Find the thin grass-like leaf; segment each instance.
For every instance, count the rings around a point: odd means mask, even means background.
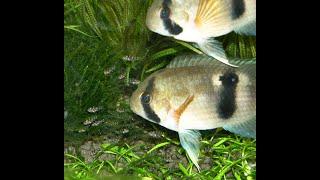
[[[82,160],[77,157],[70,154],[65,154],[65,156],[72,158],[76,160],[81,163],[85,164]]]
[[[163,134],[162,133],[162,137],[163,137],[171,143],[175,144],[176,145],[180,145],[180,142],[172,140],[172,139],[168,137]]]
[[[233,162],[229,165],[224,167],[218,174],[214,179],[215,180],[220,180],[231,168],[231,167],[247,158],[251,157],[252,156],[249,156],[245,157]]]
[[[83,6],[83,14],[87,23],[89,24],[92,29],[97,35],[100,39],[102,39],[102,35],[97,25],[98,24],[94,14],[94,11],[91,4],[90,5],[89,0],[82,0]]]
[[[186,168],[180,163],[179,164],[179,168],[183,173],[184,175],[189,176],[189,174]]]
[[[241,180],[240,174],[239,176],[237,172],[234,172],[233,174],[236,179],[237,180]]]
[[[151,68],[144,72],[148,73],[158,70],[164,67],[164,66],[168,63],[164,61],[159,64]]]
[[[102,161],[98,166],[98,168],[96,172],[96,174],[100,174],[99,173],[101,169],[104,165],[104,161]]]
[[[110,166],[114,173],[117,173],[117,171],[115,167],[114,166],[110,161],[106,160],[105,162]]]
[[[213,147],[218,147],[219,146],[225,142],[231,139],[229,138],[222,138],[222,139],[213,145]]]
[[[202,54],[204,53],[200,50],[194,47],[190,44],[186,42],[177,40],[173,40],[176,42],[193,51],[197,53],[198,54]]]
[[[65,30],[66,29],[69,29],[80,33],[89,37],[95,37],[93,36],[92,36],[76,28],[80,27],[77,25],[64,25]]]
[[[158,144],[148,151],[147,154],[149,154],[155,150],[167,145],[171,143],[169,142],[164,142],[159,144]]]
[[[150,57],[150,60],[154,60],[170,55],[172,55],[178,52],[178,50],[174,48],[169,48],[158,52],[154,54]]]
[[[74,6],[70,5],[69,5],[71,8],[64,12],[65,17],[66,16],[71,12],[74,11],[72,12],[76,12],[76,10],[80,7],[81,7],[82,4],[78,4]],[[66,3],[65,6],[67,6]]]

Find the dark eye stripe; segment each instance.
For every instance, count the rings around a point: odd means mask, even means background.
[[[183,30],[180,26],[173,22],[169,19],[163,19],[163,22],[166,30],[168,30],[170,34],[176,35],[180,34]]]
[[[143,107],[145,113],[148,119],[149,119],[155,122],[155,123],[159,123],[160,121],[160,119],[155,112],[154,112],[149,103],[145,103],[145,99],[141,98],[140,99],[141,103]],[[154,86],[154,82],[155,78],[154,77],[150,79],[147,86],[145,92],[140,96],[142,97],[147,95],[151,96],[153,91]]]
[[[217,109],[219,117],[223,119],[227,119],[231,117],[234,113],[236,109],[236,104],[235,100],[236,96],[236,89],[239,79],[238,80],[238,75],[232,72],[227,72],[221,76],[219,80],[222,82],[222,86],[220,91],[218,95],[218,98]]]
[[[163,0],[163,1],[162,5],[165,6],[167,6],[171,4],[172,3],[171,0]]]
[[[150,103],[151,99],[150,95],[145,93],[143,93],[140,98],[141,98],[141,103],[148,104]]]
[[[170,14],[170,9],[168,8],[163,8],[160,13],[160,17],[161,19],[165,19],[169,18]]]
[[[171,0],[164,0],[162,4],[162,9],[160,13],[160,18],[162,19],[165,29],[169,31],[170,34],[177,35],[181,33],[183,31],[182,27],[181,27],[170,19],[170,10],[169,5],[171,4]]]

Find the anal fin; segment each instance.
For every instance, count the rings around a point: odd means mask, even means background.
[[[236,65],[230,64],[227,58],[224,50],[222,45],[220,41],[213,39],[215,38],[211,38],[201,43],[198,43],[199,48],[206,54],[213,57],[219,61],[230,66],[235,67],[239,67]]]
[[[200,167],[198,164],[198,160],[200,149],[200,141],[201,135],[199,131],[197,130],[185,130],[185,129],[179,131],[179,136],[180,142],[182,146],[186,151],[189,157],[193,163],[197,168],[200,173]]]

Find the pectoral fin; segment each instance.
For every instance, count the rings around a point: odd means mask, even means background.
[[[199,131],[197,130],[180,130],[179,133],[180,142],[182,146],[186,151],[189,157],[193,163],[197,168],[200,173],[200,168],[198,164],[198,158],[200,150],[200,141],[201,135]]]
[[[239,67],[235,65],[229,63],[222,45],[221,42],[218,41],[213,38],[211,38],[201,43],[198,43],[199,46],[202,51],[206,54],[213,57],[223,63],[233,67]]]
[[[178,129],[179,136],[180,142],[182,146],[186,151],[191,160],[195,165],[197,168],[200,172],[200,168],[197,162],[198,161],[199,151],[199,147],[201,135],[199,131],[195,130]],[[175,120],[178,125],[179,123],[181,114],[183,113],[188,106],[193,100],[194,99],[194,95],[189,95],[185,100],[177,109],[173,110],[171,110],[169,116]]]
[[[176,109],[171,109],[169,113],[169,117],[170,116],[179,123],[180,117],[181,115],[190,103],[193,101],[194,95],[189,95],[191,96],[188,96],[182,104]]]

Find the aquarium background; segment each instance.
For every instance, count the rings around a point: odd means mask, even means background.
[[[179,142],[178,134],[167,129],[149,122],[131,112],[129,106],[129,97],[140,82],[153,72],[165,67],[173,58],[181,54],[202,53],[190,44],[159,35],[148,30],[145,25],[145,18],[147,9],[151,4],[152,0],[64,0],[64,163],[65,179],[131,179],[135,178],[140,179],[182,179],[186,178],[197,179],[256,179],[256,141],[238,136],[221,129],[202,131],[201,151],[198,163],[203,170],[199,173],[189,160]],[[256,38],[241,36],[233,33],[217,38],[221,43],[222,41],[228,57],[247,58],[256,57]]]

